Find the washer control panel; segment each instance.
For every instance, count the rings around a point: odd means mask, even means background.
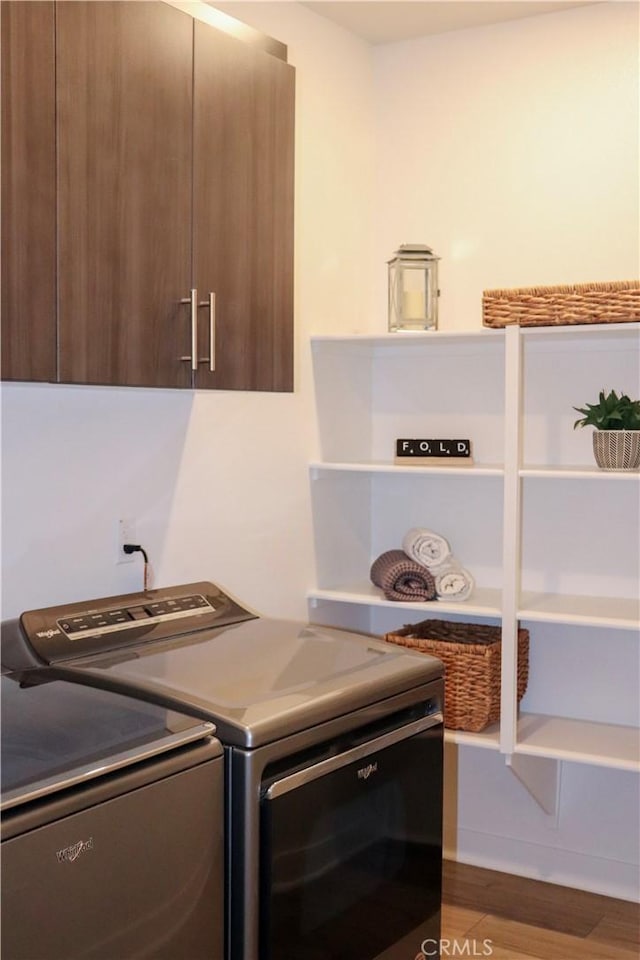
[[[185,617],[210,613],[216,610],[216,606],[201,595],[191,595],[189,596],[130,607],[122,607],[58,619],[57,624],[68,637],[77,634],[91,634],[117,631],[131,627],[142,621],[148,624],[152,622],[156,623]]]
[[[20,619],[22,633],[37,656],[47,664],[89,656],[142,642],[167,640],[210,627],[220,627],[250,619],[256,616],[239,605],[214,584],[204,582],[91,601],[25,612]]]

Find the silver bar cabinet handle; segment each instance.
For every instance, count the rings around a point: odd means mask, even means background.
[[[216,356],[216,345],[215,341],[216,325],[216,307],[215,292],[209,292],[209,334],[210,338],[209,353],[209,368],[210,372],[215,372]]]
[[[191,356],[184,356],[179,359],[185,361],[190,361],[192,371],[197,371],[197,367],[198,363],[197,358],[197,312],[198,306],[197,293],[197,289],[191,289],[189,298],[183,298],[179,303],[186,304],[190,304],[191,326]]]
[[[209,293],[209,300],[201,300],[198,307],[209,307],[209,357],[198,357],[198,363],[208,363],[212,374],[216,368],[216,297],[215,293]]]

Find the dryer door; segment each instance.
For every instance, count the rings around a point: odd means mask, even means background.
[[[303,957],[307,960],[406,960],[417,955],[427,939],[437,952],[440,928],[442,821],[442,763],[443,717],[437,713],[394,729],[278,779],[264,790],[261,813],[261,887],[260,960]]]

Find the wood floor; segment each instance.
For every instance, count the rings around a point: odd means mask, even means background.
[[[640,953],[640,905],[569,888],[452,862],[445,860],[443,891],[443,940],[457,941],[449,949],[449,956],[489,957],[493,960],[638,960]],[[448,956],[443,948],[443,960]]]

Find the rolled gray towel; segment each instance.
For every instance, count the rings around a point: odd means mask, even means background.
[[[372,564],[370,574],[371,581],[384,591],[385,599],[399,601],[433,601],[436,597],[435,582],[433,577],[427,568],[411,559],[400,549],[385,551]]]

